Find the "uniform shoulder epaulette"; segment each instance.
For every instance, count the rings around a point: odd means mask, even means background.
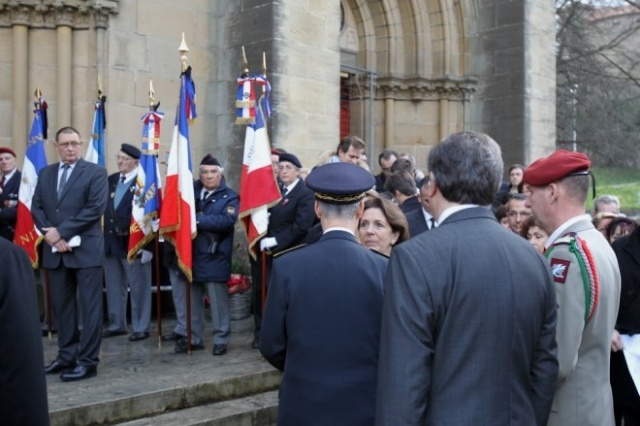
[[[298,245],[282,251],[273,255],[273,258],[281,257],[280,256],[291,252],[298,249],[306,246],[308,244],[304,243],[299,245]]]
[[[551,268],[555,279],[557,278],[554,268],[564,268],[560,278],[566,278],[566,270],[570,263],[567,261],[560,260],[551,256],[555,247],[562,244],[568,245],[568,249],[575,257],[579,267],[584,289],[586,303],[584,316],[585,326],[593,316],[597,307],[599,296],[600,285],[596,266],[591,251],[586,242],[575,233],[571,232],[564,235],[555,241],[553,245],[545,252],[545,256],[551,259]],[[564,283],[564,281],[559,282]]]
[[[384,257],[388,259],[390,258],[390,256],[384,253],[374,249],[370,248],[370,251]]]

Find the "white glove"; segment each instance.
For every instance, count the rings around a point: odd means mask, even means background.
[[[141,263],[144,264],[148,263],[149,262],[153,259],[153,254],[152,252],[147,250],[141,249]]]
[[[260,250],[263,251],[277,246],[277,241],[275,237],[269,237],[262,239],[260,243]]]

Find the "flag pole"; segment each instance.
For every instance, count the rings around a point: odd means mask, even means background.
[[[191,339],[192,335],[191,310],[191,280],[186,276],[186,302],[187,336],[187,353],[191,356]],[[187,56],[189,49],[185,40],[184,32],[183,31],[181,43],[178,50],[181,56],[181,64],[182,74],[188,69]]]
[[[47,327],[47,334],[49,339],[52,339],[52,332],[53,328],[52,315],[51,300],[50,285],[49,274],[48,270],[44,269],[44,280],[43,284],[44,292],[44,311]],[[36,111],[41,110],[40,100],[42,96],[42,90],[37,85],[34,94],[35,99],[34,106]]]
[[[158,342],[158,348],[162,349],[162,323],[161,290],[161,286],[160,263],[159,258],[160,254],[159,245],[159,230],[156,230],[154,239],[155,257],[154,265],[156,280],[156,307]],[[155,104],[154,91],[152,81],[151,79],[149,82],[149,111],[154,113],[157,109],[157,105]]]

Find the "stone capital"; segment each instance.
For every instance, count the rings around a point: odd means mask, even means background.
[[[15,25],[22,25],[37,28],[55,28],[61,26],[66,26],[76,29],[87,29],[91,27],[91,19],[93,15],[96,28],[106,28],[108,24],[108,16],[118,13],[119,0],[10,0],[0,4],[0,27],[9,27]]]
[[[387,99],[421,101],[433,101],[444,99],[459,101],[469,101],[471,96],[477,89],[478,79],[471,76],[455,77],[445,76],[437,78],[412,77],[404,78],[389,76],[383,76],[378,78],[375,83],[375,95],[377,99]]]

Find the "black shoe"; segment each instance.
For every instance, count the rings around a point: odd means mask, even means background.
[[[108,338],[117,336],[126,335],[127,333],[127,331],[108,330],[108,329],[102,332],[102,338]]]
[[[62,373],[60,377],[62,381],[66,382],[86,379],[97,375],[97,367],[94,365],[90,366],[84,365],[78,365],[73,369]]]
[[[187,347],[187,343],[186,339],[181,339],[176,341],[175,352],[178,353],[187,353],[188,349]],[[200,344],[191,344],[191,351],[202,350],[204,349],[204,345]]]
[[[75,364],[71,363],[64,362],[57,359],[53,361],[48,365],[44,367],[45,374],[51,374],[58,373],[65,370],[70,369],[75,367]]]
[[[129,338],[130,341],[138,341],[146,339],[149,337],[149,333],[147,332],[133,332]]]
[[[223,344],[218,344],[213,346],[212,355],[217,356],[226,354],[227,350],[227,345]]]
[[[163,335],[161,339],[163,340],[161,341],[175,341],[186,338],[186,336],[184,336],[175,332],[173,332],[167,335]]]
[[[251,347],[253,349],[259,349],[260,341],[259,337],[255,337],[252,342]]]

